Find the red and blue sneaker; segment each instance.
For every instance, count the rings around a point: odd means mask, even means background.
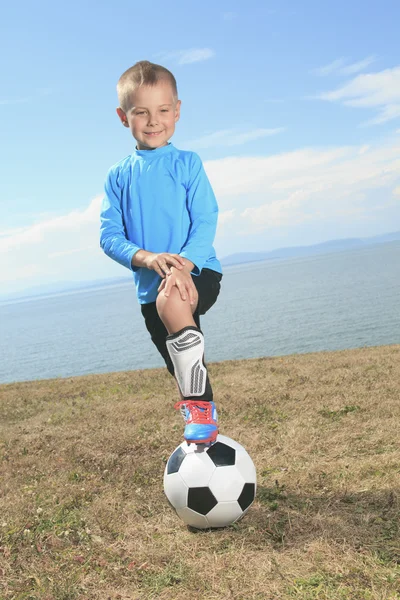
[[[186,424],[184,432],[184,437],[188,444],[192,443],[199,444],[211,444],[215,442],[218,434],[218,418],[216,408],[214,402],[191,400],[183,400],[175,403],[175,408],[180,410]]]

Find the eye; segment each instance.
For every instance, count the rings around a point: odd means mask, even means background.
[[[169,112],[169,109],[162,109],[161,112]]]
[[[145,111],[138,111],[137,110],[136,115],[141,115],[145,114]]]

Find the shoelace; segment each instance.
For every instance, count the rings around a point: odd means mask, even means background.
[[[213,423],[212,414],[212,407],[210,402],[198,401],[184,401],[184,400],[176,403],[174,406],[175,409],[180,409],[182,413],[182,406],[187,406],[188,409],[192,417],[192,422],[196,424],[208,424]]]

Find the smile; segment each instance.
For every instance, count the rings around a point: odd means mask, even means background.
[[[163,132],[145,132],[145,135],[152,136],[156,136],[161,134]]]

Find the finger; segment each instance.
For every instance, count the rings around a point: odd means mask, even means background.
[[[180,261],[177,259],[179,258],[178,255],[169,255],[168,259],[168,263],[175,267],[175,268],[182,269],[182,265]]]
[[[166,279],[163,279],[160,284],[157,291],[160,292],[165,288],[166,283]]]
[[[189,281],[186,286],[189,299],[191,305],[193,305],[195,301],[195,287],[191,281]]]
[[[183,301],[186,301],[187,297],[186,287],[180,281],[176,281],[176,286],[177,286],[180,293],[181,297]]]
[[[165,297],[168,297],[173,286],[173,282],[172,278],[168,278],[166,281],[164,289],[164,293]]]
[[[163,278],[165,277],[165,275],[163,271],[161,270],[159,265],[157,264],[159,263],[154,263],[153,266],[153,270],[155,270],[160,277]]]
[[[163,261],[159,261],[159,264],[161,271],[167,275],[170,275],[171,273],[171,272],[168,265],[164,262]]]
[[[196,298],[196,289],[194,285],[190,285],[188,289],[190,302],[191,305],[194,305]]]

